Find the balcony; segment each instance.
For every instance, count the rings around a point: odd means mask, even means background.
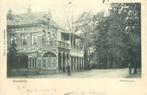
[[[84,52],[84,50],[83,45],[72,45],[70,48],[70,44],[64,41],[53,40],[51,41],[38,42],[36,45],[31,45],[31,43],[27,45],[23,46],[21,45],[17,45],[17,50],[20,52],[28,52],[33,51],[31,52],[36,51],[37,51],[41,49],[45,49],[44,50],[48,49],[52,49],[57,48],[55,49],[59,48],[62,49],[66,49],[70,50],[71,53],[75,55],[78,54],[83,54]]]
[[[60,41],[54,40],[52,41],[47,41],[44,43],[42,43],[42,47],[45,48],[58,48],[69,49],[69,44],[63,41]]]
[[[70,50],[71,55],[76,56],[78,56],[83,57],[84,55],[84,49],[83,45],[72,45],[71,48],[71,52]]]

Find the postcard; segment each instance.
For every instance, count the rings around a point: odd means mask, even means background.
[[[147,95],[146,69],[146,58],[147,54],[146,47],[147,40],[146,25],[147,17],[146,6],[147,1],[143,0],[72,0],[12,0],[14,1],[6,0],[0,0],[0,28],[1,32],[0,52],[1,50],[0,57],[1,62],[0,65],[0,95],[8,95],[12,94],[17,95]]]

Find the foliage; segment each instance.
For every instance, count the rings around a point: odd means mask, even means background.
[[[113,3],[115,4],[111,4],[111,8],[109,11],[109,15],[104,15],[107,13],[102,12],[95,14],[90,13],[92,12],[86,12],[82,14],[76,22],[76,27],[77,29],[82,31],[82,33],[85,38],[85,48],[88,52],[92,46],[93,47],[95,48],[93,50],[89,52],[89,57],[93,58],[92,60],[96,62],[98,68],[113,68],[124,67],[128,66],[129,63],[133,64],[135,67],[137,63],[139,67],[141,63],[141,27],[140,20],[141,22],[140,15],[140,4],[138,3]]]

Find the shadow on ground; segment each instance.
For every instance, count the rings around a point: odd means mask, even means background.
[[[136,73],[138,74],[131,74],[125,77],[128,78],[141,78],[141,73]]]

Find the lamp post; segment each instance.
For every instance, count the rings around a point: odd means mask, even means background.
[[[71,7],[69,8],[65,8],[70,10],[70,12],[68,11],[70,13],[71,17],[70,16],[71,21],[69,21],[69,17],[67,15],[66,11],[63,12],[65,12],[65,16],[68,27],[69,31],[70,31],[69,36],[69,47],[71,51],[72,47],[72,40],[73,26],[73,11],[72,6],[73,8],[72,3],[72,1],[68,1],[68,2],[65,7]],[[71,58],[69,54],[69,58],[68,56],[69,60],[68,64],[70,65],[71,68]]]

